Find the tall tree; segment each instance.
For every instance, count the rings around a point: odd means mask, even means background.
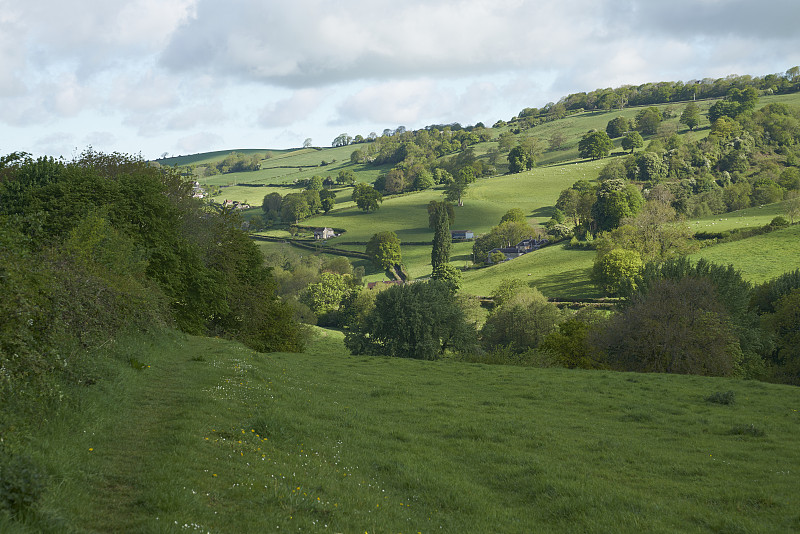
[[[449,263],[452,238],[450,231],[450,220],[448,212],[448,202],[438,202],[434,209],[434,235],[431,256],[431,260],[432,270],[434,271]]]

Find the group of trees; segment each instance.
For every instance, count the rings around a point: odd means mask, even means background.
[[[452,285],[436,279],[404,285],[396,285],[382,291],[363,291],[350,297],[350,322],[344,325],[346,346],[355,354],[377,354],[409,358],[436,359],[452,353],[472,360],[630,371],[750,377],[800,384],[800,355],[797,332],[800,327],[800,269],[754,288],[734,269],[701,261],[694,263],[680,257],[664,261],[645,262],[644,267],[631,275],[633,282],[624,287],[622,304],[611,315],[586,309],[579,312],[561,311],[538,291],[519,279],[504,280],[493,294],[494,306],[480,329],[469,311],[474,304],[459,295]]]
[[[295,224],[301,220],[319,212],[329,212],[335,204],[336,192],[326,189],[316,189],[312,187],[297,193],[290,193],[283,196],[276,192],[265,195],[262,204],[263,217],[270,221],[278,220]]]
[[[89,351],[127,330],[137,331],[171,325],[191,334],[214,335],[236,339],[259,351],[300,350],[303,336],[288,307],[275,297],[276,283],[257,246],[240,230],[241,222],[236,213],[211,211],[203,202],[191,197],[191,184],[183,181],[175,169],[156,168],[136,157],[87,151],[71,162],[13,154],[0,160],[0,301],[0,399],[37,402],[52,394],[58,396],[58,378],[68,381],[89,381]]]
[[[796,148],[800,142],[800,110],[783,104],[770,104],[758,110],[747,110],[737,103],[736,109],[726,110],[736,116],[721,115],[713,122],[709,137],[685,144],[677,135],[653,138],[645,150],[622,158],[612,158],[599,174],[600,187],[580,181],[561,193],[557,206],[577,228],[578,234],[614,229],[623,218],[633,215],[630,200],[636,196],[631,188],[641,189],[646,198],[659,198],[669,203],[680,216],[694,217],[720,213],[787,199],[800,190],[800,152]],[[620,203],[623,188],[627,190],[628,201]],[[598,199],[606,201],[597,204]]]

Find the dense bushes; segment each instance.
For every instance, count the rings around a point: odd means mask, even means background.
[[[201,202],[191,198],[188,185],[174,172],[158,169],[141,160],[117,154],[107,155],[88,152],[71,162],[14,155],[4,158],[0,173],[0,341],[0,401],[2,408],[0,428],[6,415],[43,406],[60,397],[61,386],[68,383],[90,383],[96,379],[87,351],[112,341],[123,330],[142,330],[172,324],[189,333],[222,336],[237,339],[258,350],[299,350],[302,338],[290,309],[276,299],[274,278],[264,264],[259,249],[239,230],[240,222],[235,214],[210,212]]]

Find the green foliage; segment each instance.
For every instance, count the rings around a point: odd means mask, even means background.
[[[366,252],[371,258],[376,267],[386,270],[392,268],[396,265],[402,263],[402,259],[400,245],[400,241],[395,233],[390,231],[383,231],[373,235],[366,246]]]
[[[636,148],[640,148],[644,146],[644,142],[642,136],[636,131],[628,131],[622,140],[621,145],[623,149],[631,151],[632,154]]]
[[[608,364],[616,369],[641,372],[658,372],[720,376],[733,376],[741,362],[742,354],[734,324],[717,295],[713,284],[707,279],[686,277],[675,281],[666,279],[651,283],[646,293],[636,293],[622,311],[612,319],[600,337],[599,348],[605,353]]]
[[[462,309],[448,284],[437,280],[406,285],[395,285],[379,293],[375,299],[375,305],[362,322],[345,333],[345,344],[353,354],[367,354],[431,360],[442,357],[448,350],[469,350],[475,343],[475,328],[467,323]]]
[[[379,204],[383,202],[382,195],[375,188],[368,184],[358,183],[354,188],[351,198],[361,210],[368,212],[375,211],[379,208]]]
[[[233,337],[260,349],[300,347],[297,327],[287,322],[282,306],[274,298],[274,283],[257,246],[240,229],[242,224],[238,215],[229,212],[211,213],[191,197],[191,187],[176,172],[148,165],[139,159],[117,154],[108,155],[87,151],[72,163],[25,159],[6,171],[5,179],[0,185],[0,221],[4,226],[20,228],[30,236],[24,253],[13,230],[5,232],[18,254],[10,258],[9,272],[18,272],[20,262],[37,261],[39,275],[48,280],[43,301],[34,304],[28,299],[34,280],[15,277],[8,279],[21,299],[31,303],[31,319],[43,335],[37,343],[25,341],[31,354],[68,349],[69,339],[86,347],[103,343],[122,329],[138,329],[173,323],[188,332]],[[25,213],[36,213],[35,227],[21,217]]]
[[[658,127],[663,118],[661,113],[657,107],[652,106],[638,112],[635,119],[636,129],[644,135],[654,135],[658,132]]]
[[[693,101],[687,104],[684,108],[679,119],[680,123],[685,125],[692,131],[699,125],[700,117],[700,113],[699,108],[696,103]]]
[[[462,274],[461,270],[449,263],[442,263],[433,268],[431,276],[431,279],[441,281],[447,284],[454,293],[459,290],[462,284]]]
[[[598,189],[595,203],[591,206],[591,215],[599,231],[609,230],[618,227],[623,218],[635,216],[640,210],[644,203],[642,196],[638,189],[631,184],[627,184],[622,180],[610,179],[601,183]]]
[[[339,315],[342,303],[355,288],[351,274],[338,274],[330,272],[322,272],[319,277],[319,281],[308,285],[301,294],[300,301],[309,307],[318,319],[318,324],[322,326],[341,326]]]
[[[449,226],[452,226],[455,220],[455,213],[454,206],[450,202],[432,200],[427,204],[428,220],[428,228],[435,229],[438,223],[441,208],[447,212]]]
[[[535,163],[534,159],[527,153],[523,147],[517,146],[510,150],[508,157],[508,167],[510,173],[518,173],[532,169]]]
[[[605,130],[610,138],[616,138],[621,137],[631,130],[631,123],[626,117],[618,116],[608,122]]]
[[[640,271],[643,263],[640,254],[634,250],[615,248],[602,255],[598,255],[595,261],[592,273],[592,279],[607,295],[619,295],[627,285]]]
[[[436,205],[435,215],[434,235],[431,256],[431,265],[434,272],[443,266],[449,264],[452,241],[452,236],[450,232],[449,215],[447,209],[448,203],[440,203]]]
[[[605,323],[605,317],[599,313],[588,310],[582,310],[558,324],[558,328],[547,335],[540,346],[541,350],[554,355],[558,363],[567,368],[595,369],[603,368],[603,363],[597,360],[590,339],[597,334]]]
[[[516,352],[523,352],[532,349],[538,348],[547,335],[554,330],[561,319],[561,314],[555,305],[551,303],[535,288],[517,286],[510,290],[514,293],[506,298],[501,298],[502,304],[494,309],[487,319],[481,331],[481,344],[485,350],[490,350],[496,347],[506,346]],[[499,288],[501,292],[506,288]]]
[[[795,385],[800,385],[800,289],[795,289],[781,297],[774,305],[775,312],[765,317],[764,322],[775,337],[775,350],[771,356],[775,366],[775,378],[783,382]]]
[[[302,193],[290,193],[282,198],[280,212],[280,217],[285,221],[293,221],[295,224],[301,220],[311,215],[311,210],[306,196]]]
[[[319,192],[319,194],[321,207],[324,212],[327,213],[331,211],[335,205],[336,193],[330,190],[323,190]]]
[[[735,391],[729,390],[724,392],[718,391],[706,397],[705,396],[705,401],[711,403],[726,405],[733,405],[735,402]]]
[[[578,143],[578,150],[580,158],[590,158],[593,160],[607,157],[614,146],[608,135],[603,131],[594,131],[584,135]]]
[[[508,221],[518,223],[527,224],[527,220],[523,211],[519,208],[512,208],[506,212],[500,220],[500,224]]]
[[[0,510],[7,510],[13,518],[21,517],[37,505],[45,489],[46,476],[42,469],[32,461],[29,457],[16,454],[9,454],[0,444]]]

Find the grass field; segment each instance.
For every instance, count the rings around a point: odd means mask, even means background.
[[[543,532],[787,532],[800,530],[797,470],[800,460],[800,388],[729,379],[529,368],[349,356],[342,347],[341,334],[321,330],[306,354],[257,354],[231,342],[172,334],[116,343],[117,374],[88,389],[73,413],[40,425],[24,448],[50,472],[51,484],[37,512],[20,525],[0,514],[0,531],[14,533],[53,532],[493,532],[516,533]],[[727,405],[707,402],[707,396],[732,390],[736,402]],[[147,366],[138,370],[124,364],[131,356]]]
[[[800,225],[795,225],[787,228],[737,241],[719,244],[704,249],[689,257],[694,260],[702,258],[712,262],[724,265],[732,264],[735,268],[741,271],[744,278],[756,284],[761,283],[787,272],[800,268]]]

